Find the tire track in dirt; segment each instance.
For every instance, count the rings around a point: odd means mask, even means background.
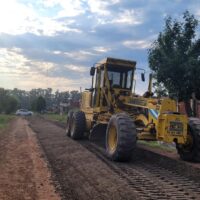
[[[100,199],[140,199],[138,195],[131,188],[128,184],[103,162],[97,158],[94,154],[89,151],[80,144],[70,139],[65,136],[65,131],[61,128],[53,124],[42,119],[35,118],[30,120],[31,127],[37,134],[38,139],[45,153],[54,173],[55,177],[58,181],[61,187],[61,195],[63,199],[75,199],[79,200]]]
[[[155,163],[149,162],[149,160],[145,158],[146,159],[136,159],[129,163],[114,163],[106,158],[105,153],[103,149],[87,141],[82,141],[81,144],[98,156],[98,158],[104,162],[120,176],[128,182],[132,187],[135,191],[137,191],[140,196],[146,199],[185,199],[183,200],[192,199],[199,199],[200,193],[200,183],[186,177],[172,170],[166,169]],[[139,151],[137,157],[140,153]]]
[[[38,137],[54,170],[64,192],[63,199],[69,199],[68,191],[71,191],[71,199],[181,199],[185,200],[190,199],[199,199],[200,193],[200,183],[180,170],[181,169],[174,170],[174,168],[170,169],[171,164],[169,161],[169,167],[166,166],[166,162],[162,162],[155,156],[149,159],[145,157],[143,151],[138,151],[130,163],[114,163],[107,158],[102,148],[88,141],[81,141],[77,142],[66,137],[63,128],[58,127],[47,121],[42,119],[32,119],[33,126],[32,127],[38,131]]]

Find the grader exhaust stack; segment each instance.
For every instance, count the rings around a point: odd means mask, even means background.
[[[89,139],[96,138],[97,142],[103,138],[105,145],[106,152],[109,158],[116,161],[128,161],[134,154],[137,140],[147,140],[162,141],[170,143],[175,141],[179,155],[183,160],[192,161],[200,161],[200,119],[190,119],[176,111],[176,104],[174,100],[167,98],[161,98],[161,99],[153,97],[152,86],[152,75],[150,75],[148,89],[142,97],[132,93],[134,75],[136,68],[136,62],[134,61],[111,58],[106,58],[91,68],[90,73],[92,77],[92,88],[82,93],[81,107],[80,111],[68,113],[67,127],[66,134],[76,140],[83,138],[84,133],[87,134]],[[144,80],[144,73],[142,76],[142,80]]]

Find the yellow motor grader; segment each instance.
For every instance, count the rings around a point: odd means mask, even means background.
[[[75,140],[83,139],[85,132],[89,137],[90,139],[96,136],[97,139],[104,136],[106,152],[109,158],[115,161],[126,161],[130,159],[136,147],[137,140],[160,141],[168,143],[174,142],[181,159],[189,161],[200,161],[200,120],[196,118],[189,118],[185,115],[178,113],[176,103],[174,100],[167,98],[154,98],[152,91],[152,77],[150,74],[148,90],[143,96],[139,96],[132,92],[133,90],[135,80],[134,77],[134,73],[136,69],[136,62],[134,61],[111,58],[107,58],[91,67],[90,74],[92,77],[92,87],[82,93],[81,106],[80,111],[73,112],[69,112],[67,122],[66,134]],[[145,77],[144,73],[141,73],[141,77],[144,82]]]

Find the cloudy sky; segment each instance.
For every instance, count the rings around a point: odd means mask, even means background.
[[[93,64],[105,57],[116,57],[133,60],[137,60],[137,66],[146,68],[148,71],[147,50],[150,45],[156,38],[159,32],[163,30],[163,21],[167,15],[171,15],[172,17],[179,18],[186,9],[193,13],[197,19],[200,19],[200,0],[6,0],[0,2],[0,87],[11,89],[15,87],[28,90],[32,88],[45,88],[49,87],[63,91],[88,87],[90,84],[89,69]]]

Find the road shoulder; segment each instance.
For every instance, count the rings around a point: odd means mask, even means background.
[[[43,157],[43,154],[37,142],[34,132],[29,128],[28,123],[25,119],[21,118],[17,118],[11,122],[9,128],[4,131],[3,136],[0,141],[0,152],[1,156],[0,163],[0,199],[4,200],[19,199],[32,199],[43,200],[47,199],[50,200],[58,200],[60,199],[59,195],[55,192],[55,189],[50,179],[51,175],[46,163]]]

